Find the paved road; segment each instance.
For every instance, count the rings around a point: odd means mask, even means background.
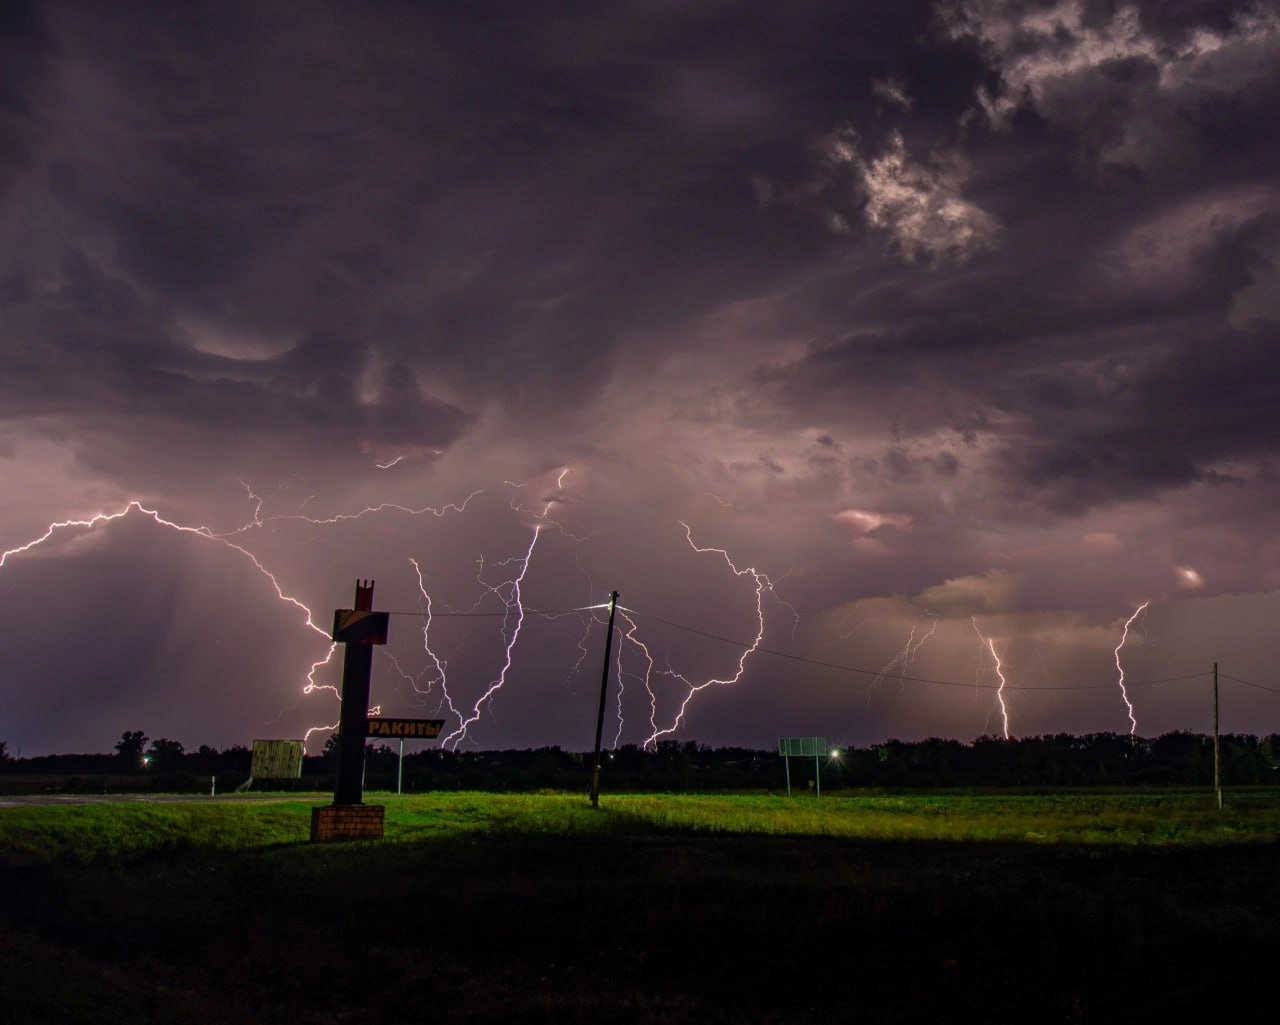
[[[222,794],[212,797],[206,794],[63,794],[7,795],[0,796],[0,808],[59,805],[78,805],[112,803],[221,803],[301,801],[324,803],[332,800],[332,794],[325,792],[295,792],[284,794],[280,793],[262,794]]]

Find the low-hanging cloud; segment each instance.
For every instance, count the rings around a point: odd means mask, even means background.
[[[957,150],[935,150],[925,161],[917,160],[908,153],[902,132],[892,131],[883,149],[873,155],[864,155],[862,139],[848,126],[831,133],[823,142],[820,150],[834,189],[847,188],[853,198],[861,202],[860,215],[869,228],[888,237],[891,247],[905,259],[935,266],[962,264],[978,253],[996,247],[1000,234],[999,220],[962,195],[968,174],[963,156]],[[847,231],[847,221],[838,213],[832,224]]]

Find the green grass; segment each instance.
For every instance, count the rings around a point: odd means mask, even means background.
[[[0,810],[0,861],[11,865],[69,861],[85,863],[101,860],[123,862],[199,849],[229,851],[304,841],[309,838],[309,806],[300,803],[172,804],[133,802],[77,805],[23,807]]]
[[[449,793],[368,796],[388,809],[385,841],[309,844],[310,809],[328,796],[294,795],[220,803],[119,803],[0,808],[0,1025],[271,1022],[311,1025],[400,1022],[694,1023],[832,1021],[1170,1021],[1220,1011],[1221,995],[1254,987],[1280,941],[1280,889],[1273,882],[1280,837],[1280,792],[1235,793],[1221,814],[1203,792],[841,794],[832,796],[606,795],[594,812],[582,795]]]
[[[986,794],[796,797],[752,795],[607,795],[596,812],[581,795],[448,793],[415,796],[369,795],[370,803],[385,804],[387,840],[404,842],[505,833],[551,836],[675,833],[840,838],[852,840],[1114,845],[1232,844],[1280,839],[1280,793],[1265,791],[1235,797],[1220,813],[1206,794],[1129,792],[1013,795]],[[138,802],[26,807],[0,810],[0,861],[11,865],[61,862],[127,862],[197,850],[232,851],[302,843],[308,839],[312,806],[327,803],[326,795],[280,800],[166,804]]]
[[[844,797],[799,800],[780,797],[625,796],[609,800],[608,812],[649,828],[795,836],[829,836],[849,839],[1117,844],[1235,843],[1247,838],[1270,841],[1280,836],[1280,795],[1256,795],[1236,802],[1220,813],[1204,795],[1162,795],[1115,793],[1103,795],[936,795]]]

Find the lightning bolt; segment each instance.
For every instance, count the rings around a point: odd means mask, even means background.
[[[557,493],[547,498],[540,513],[536,513],[529,543],[522,556],[500,562],[499,566],[515,566],[516,570],[508,580],[492,585],[483,580],[484,564],[482,555],[477,579],[486,593],[496,596],[503,604],[507,614],[503,618],[502,632],[505,643],[501,668],[474,703],[466,717],[459,715],[459,725],[441,741],[442,746],[453,745],[454,749],[465,739],[470,726],[479,720],[485,707],[504,686],[513,662],[515,648],[524,626],[526,614],[522,598],[522,588],[529,570],[538,541],[547,527],[554,527],[575,540],[586,540],[569,534],[549,516],[552,507],[562,500],[559,490],[571,469],[565,467],[559,471],[556,482]],[[515,512],[525,511],[513,499],[509,505]],[[521,489],[526,485],[506,481],[507,486]],[[486,595],[482,595],[473,608],[477,608]],[[515,624],[507,631],[513,616]]]
[[[414,688],[419,694],[428,695],[432,686],[438,684],[441,692],[441,699],[438,709],[446,705],[454,716],[461,719],[449,693],[447,681],[447,661],[439,656],[431,647],[430,632],[433,618],[432,599],[426,588],[422,571],[416,558],[410,557],[408,561],[414,568],[420,593],[420,605],[425,613],[422,629],[424,650],[430,660],[435,672],[433,679],[427,683],[427,691],[423,691],[414,683]]]
[[[391,511],[400,512],[413,517],[429,515],[442,519],[447,513],[463,513],[475,498],[484,493],[486,489],[475,489],[460,503],[449,503],[440,507],[428,506],[415,508],[396,503],[382,503],[375,506],[368,506],[354,513],[341,513],[322,518],[306,516],[300,513],[283,514],[261,517],[256,513],[254,519],[236,530],[220,536],[230,537],[274,523],[288,521],[305,523],[317,526],[329,526],[358,520],[370,515]],[[259,499],[259,511],[262,504]],[[251,497],[258,498],[250,492]],[[310,496],[303,504],[310,500]]]
[[[205,525],[191,526],[168,519],[135,499],[114,511],[97,513],[85,518],[52,521],[39,537],[0,553],[0,566],[49,542],[59,534],[74,530],[89,531],[121,519],[133,512],[150,519],[158,526],[222,545],[248,560],[267,580],[279,600],[295,607],[303,616],[305,626],[325,639],[326,645],[325,655],[311,664],[301,690],[302,697],[318,691],[327,691],[340,700],[340,689],[332,684],[317,682],[316,675],[320,669],[330,664],[337,646],[331,641],[328,630],[316,624],[311,609],[296,597],[286,593],[279,580],[253,552],[236,541],[243,535],[281,521],[291,521],[323,526],[356,520],[376,513],[398,511],[411,516],[431,515],[440,518],[451,512],[462,513],[484,489],[473,490],[461,503],[415,508],[393,503],[369,506],[353,513],[344,513],[322,518],[293,514],[263,516],[264,499],[246,482],[240,481],[253,507],[250,519],[240,527],[226,532],[217,532]],[[308,727],[304,735],[304,746],[313,734],[337,729],[338,723]],[[443,663],[436,659],[436,664],[443,676]],[[310,495],[302,505],[312,500]]]
[[[1145,600],[1124,623],[1121,640],[1114,650],[1115,663],[1118,674],[1118,683],[1131,725],[1130,737],[1136,736],[1137,726],[1134,707],[1130,699],[1125,686],[1125,675],[1120,656],[1120,652],[1124,647],[1128,637],[1130,627],[1149,606],[1150,602]]]
[[[248,525],[228,534],[218,534],[205,525],[193,526],[178,523],[161,516],[157,510],[148,508],[135,499],[113,512],[100,512],[83,519],[58,520],[51,523],[41,535],[33,540],[0,553],[0,567],[6,566],[9,560],[32,551],[63,532],[77,529],[89,531],[121,519],[133,512],[148,518],[159,526],[210,542],[220,544],[244,557],[267,579],[279,600],[294,607],[303,614],[305,626],[321,636],[327,644],[326,654],[311,665],[301,692],[306,695],[318,690],[327,690],[339,697],[338,689],[334,685],[317,683],[315,673],[329,663],[336,648],[327,631],[316,624],[310,609],[298,599],[286,593],[278,580],[251,551],[230,540],[230,536],[260,524],[261,500],[245,485],[251,498],[256,502],[253,518]],[[304,738],[304,743],[313,731],[326,727],[313,727]]]
[[[850,626],[850,621],[857,612],[857,609],[863,599],[858,599],[853,603],[853,607],[846,612],[840,628],[845,630],[832,644],[848,639],[873,622],[877,621],[884,617],[872,615]]]
[[[922,623],[917,622],[912,625],[908,639],[903,648],[885,665],[868,686],[867,697],[869,707],[873,691],[885,677],[896,671],[900,678],[904,675],[921,648],[937,629],[938,617],[926,611],[924,615],[932,620],[929,629],[917,640],[916,635]],[[904,685],[901,679],[899,684]]]
[[[655,661],[646,644],[636,636],[638,627],[628,610],[619,607],[617,613],[627,626],[626,632],[622,635],[624,643],[619,644],[618,702],[617,709],[618,728],[614,743],[615,749],[620,741],[624,723],[622,712],[622,694],[625,684],[622,669],[621,655],[626,641],[631,644],[645,661],[646,666],[642,674],[631,674],[643,683],[649,698],[650,712],[649,721],[652,735],[657,735],[657,698],[652,686],[652,679],[655,672]]]
[[[981,646],[989,650],[994,662],[994,669],[1000,682],[996,692],[996,699],[1001,713],[1004,739],[1008,740],[1010,737],[1008,711],[1004,695],[1005,686],[1007,682],[1003,672],[1003,665],[1000,657],[995,648],[993,638],[985,637],[981,632],[976,621],[976,616],[972,616],[971,621],[974,629],[979,638]]]
[[[566,676],[566,685],[573,693],[573,682],[579,675],[583,665],[591,653],[587,645],[590,634],[592,624],[601,620],[594,614],[582,616],[583,626],[583,632],[579,637],[577,643],[579,655]],[[588,602],[595,591],[590,575],[583,566],[580,553],[575,553],[575,562],[579,570],[587,579]],[[583,609],[578,611],[588,611],[588,609]]]
[[[738,682],[745,672],[748,659],[762,644],[765,631],[765,620],[763,602],[765,593],[773,594],[773,584],[769,577],[753,567],[738,568],[725,549],[712,547],[701,547],[694,542],[690,526],[683,521],[678,521],[685,530],[688,543],[693,550],[700,554],[717,554],[721,556],[734,575],[740,578],[750,577],[754,583],[756,603],[756,632],[753,641],[739,656],[736,671],[731,675],[720,678],[712,678],[696,684],[682,674],[668,668],[664,674],[677,679],[688,688],[670,725],[659,729],[655,722],[651,733],[644,743],[644,747],[656,744],[659,738],[672,734],[682,725],[689,706],[695,695],[710,687],[731,685]],[[656,699],[650,686],[649,691],[652,704],[656,706]],[[655,712],[651,724],[657,718]]]

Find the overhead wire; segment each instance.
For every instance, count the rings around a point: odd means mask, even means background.
[[[517,614],[515,609],[488,612],[472,611],[461,612],[455,611],[433,611],[429,613],[424,611],[388,611],[385,615],[419,618],[484,618],[507,617]],[[555,617],[567,615],[583,610],[576,609],[556,610],[544,610],[524,608],[522,614]]]
[[[1280,689],[1274,688],[1244,680],[1227,674],[1219,673],[1220,678],[1270,693],[1280,695]]]
[[[1000,690],[998,685],[891,674],[885,674],[883,670],[873,670],[805,657],[718,635],[659,617],[642,613],[634,613],[672,628],[745,649],[750,649],[784,659],[834,670],[900,681],[972,689]],[[1114,689],[1115,683],[1104,684],[1028,686],[1016,687],[1017,691],[1066,691]],[[1200,672],[1154,680],[1135,682],[1132,686],[1151,686],[1212,675],[1208,669]]]
[[[936,686],[997,691],[999,685],[968,681],[949,680],[897,674],[811,658],[720,635],[665,618],[627,608],[626,612],[681,631],[743,649],[755,651],[785,660],[846,673]],[[388,615],[422,618],[504,618],[515,614],[515,609],[500,611],[432,611],[389,611]],[[1115,683],[1071,685],[1031,685],[1012,688],[1018,691],[1059,692],[1114,689]],[[1136,688],[1148,687],[1212,676],[1211,670],[1149,680],[1128,682],[1128,686]],[[589,611],[594,611],[596,607],[557,610],[523,609],[524,614],[553,618]],[[1220,678],[1279,695],[1280,690],[1221,673]]]

